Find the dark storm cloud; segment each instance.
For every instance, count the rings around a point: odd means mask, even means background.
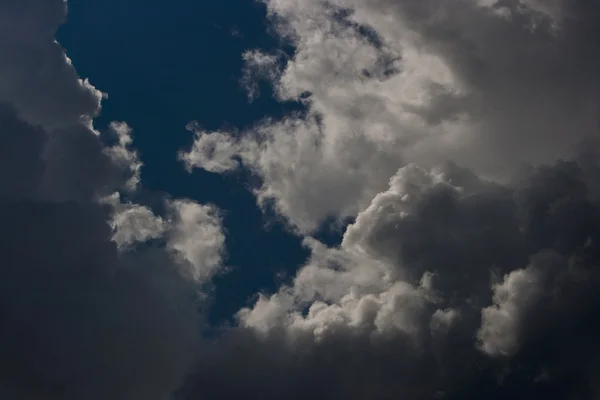
[[[134,191],[139,181],[140,160],[131,148],[131,131],[125,124],[115,123],[102,135],[92,127],[92,119],[99,112],[101,95],[92,85],[81,80],[54,36],[58,25],[65,20],[66,4],[63,0],[0,0],[0,356],[0,397],[8,399],[166,400],[182,380],[194,358],[200,319],[197,308],[200,299],[195,282],[185,279],[182,272],[188,255],[192,255],[198,274],[204,273],[204,251],[212,269],[218,269],[222,240],[218,218],[211,216],[214,210],[186,201],[192,220],[175,209],[172,213],[173,223],[162,220],[145,207],[121,202],[115,191]],[[160,238],[163,232],[178,232],[185,229],[201,242],[205,230],[213,235],[200,248],[179,238],[169,239],[169,247],[138,244],[149,238]],[[139,211],[123,227],[115,221],[123,210]],[[127,237],[128,249],[120,249],[118,240]],[[103,135],[110,135],[114,145],[106,145]]]
[[[45,166],[41,157],[47,141],[47,136],[41,127],[34,127],[18,119],[15,110],[6,104],[0,104],[0,148],[0,195],[5,199],[16,199],[31,198],[37,191],[42,180]]]
[[[118,155],[117,148],[128,152],[128,147],[117,144],[111,148],[102,144],[100,136],[84,125],[76,125],[71,127],[54,130],[49,133],[43,156],[43,160],[46,166],[43,183],[40,189],[40,196],[59,201],[75,199],[80,200],[90,199],[96,196],[106,196],[119,189],[126,189],[131,179],[135,179],[138,172],[138,161],[133,152],[124,161]]]
[[[107,223],[109,211],[97,206],[67,203],[20,202],[2,205],[0,209],[2,276],[0,288],[2,329],[0,336],[0,392],[4,398],[25,399],[164,399],[176,385],[189,364],[197,330],[192,290],[176,272],[163,265],[152,266],[152,258],[127,260],[118,255],[116,245],[110,241],[111,230]],[[162,262],[169,263],[168,257],[164,256]]]
[[[92,192],[76,197],[77,201],[53,202],[40,200],[40,187],[45,165],[42,149],[47,138],[47,132],[17,119],[11,108],[3,107],[0,122],[0,139],[7,154],[2,158],[0,209],[0,318],[2,325],[0,336],[0,393],[3,397],[18,399],[163,399],[177,386],[191,361],[198,331],[194,288],[179,275],[175,261],[166,250],[150,249],[133,256],[119,252],[112,238],[114,233],[110,226],[111,208],[91,201]],[[66,169],[61,176],[78,177]],[[93,187],[93,182],[83,180],[83,186]],[[61,185],[56,185],[51,188],[60,194]],[[97,153],[99,158],[104,154],[98,144]]]

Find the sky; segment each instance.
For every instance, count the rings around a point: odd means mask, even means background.
[[[215,278],[224,281],[214,287],[215,304],[211,309],[211,319],[216,323],[226,322],[260,290],[274,290],[283,277],[293,273],[307,255],[297,237],[289,234],[276,215],[263,215],[241,176],[223,177],[201,171],[189,175],[174,155],[182,148],[190,144],[192,137],[186,126],[193,120],[208,129],[218,129],[224,126],[246,127],[266,116],[275,116],[301,107],[298,103],[280,104],[267,94],[250,105],[246,92],[240,83],[243,76],[243,51],[249,48],[277,48],[279,40],[270,33],[263,6],[251,0],[236,0],[235,3],[179,0],[167,8],[159,2],[127,1],[92,1],[70,1],[68,22],[59,29],[57,37],[84,76],[95,76],[94,83],[112,95],[103,102],[102,114],[96,121],[97,126],[106,126],[113,120],[124,120],[142,134],[133,137],[143,163],[144,187],[149,190],[168,193],[173,196],[192,198],[200,202],[217,204],[223,213],[228,234],[227,261],[230,271]],[[252,241],[238,240],[242,237],[252,237]]]
[[[0,0],[0,398],[33,400],[390,399],[590,399],[600,397],[600,323],[600,189],[599,135],[600,5],[590,0],[233,0],[227,2],[112,0]]]

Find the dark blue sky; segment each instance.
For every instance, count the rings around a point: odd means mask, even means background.
[[[282,45],[268,32],[264,7],[252,0],[234,0],[219,2],[176,0],[170,2],[139,0],[70,0],[69,22],[59,30],[58,39],[67,50],[81,76],[88,77],[97,88],[109,94],[95,127],[101,129],[113,120],[125,120],[135,131],[135,146],[140,152],[144,163],[143,184],[148,191],[166,192],[175,197],[190,197],[202,203],[214,203],[224,211],[227,234],[228,265],[232,267],[231,271],[215,280],[216,302],[211,316],[214,322],[227,320],[259,290],[273,291],[281,280],[280,274],[290,277],[306,256],[299,239],[287,233],[284,226],[272,217],[261,214],[242,174],[223,177],[197,170],[189,176],[176,159],[177,151],[191,144],[192,135],[184,129],[190,121],[197,120],[203,128],[210,130],[228,126],[244,128],[266,116],[279,116],[295,106],[278,104],[265,89],[262,97],[250,105],[239,83],[243,68],[241,56],[244,50],[254,48],[269,49]]]

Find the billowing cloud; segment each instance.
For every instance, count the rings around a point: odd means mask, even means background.
[[[2,327],[0,350],[3,355],[0,365],[0,393],[7,398],[53,399],[58,398],[95,399],[163,399],[178,385],[191,362],[197,331],[194,303],[185,299],[194,293],[188,283],[179,276],[168,256],[163,254],[120,255],[111,239],[111,230],[107,223],[108,213],[99,207],[69,203],[22,202],[3,205],[0,210],[2,224],[2,286],[0,291]]]
[[[245,166],[262,178],[262,185],[257,188],[259,201],[273,200],[278,211],[303,231],[310,232],[328,217],[341,219],[358,214],[385,185],[398,168],[412,161],[429,168],[450,160],[490,178],[505,181],[524,163],[537,165],[573,155],[582,139],[596,132],[598,124],[598,57],[597,32],[598,6],[587,1],[494,1],[464,0],[454,1],[352,0],[322,1],[264,0],[275,29],[296,47],[295,54],[274,72],[275,58],[246,53],[248,66],[257,76],[271,78],[278,99],[304,102],[307,112],[275,121],[262,122],[241,137],[197,136],[197,143],[206,143],[209,137],[214,148],[227,148],[227,153],[219,151],[199,157],[196,145],[185,158],[189,165],[217,172],[237,167],[233,162],[216,171],[212,165],[225,156],[231,161],[234,148]]]
[[[346,0],[324,1],[264,0],[273,29],[296,48],[293,56],[247,52],[246,86],[254,96],[256,87],[247,83],[250,78],[271,79],[277,99],[303,102],[305,110],[278,120],[268,119],[241,133],[195,131],[193,147],[181,155],[188,169],[195,167],[222,174],[245,168],[261,179],[255,191],[259,205],[272,205],[304,239],[311,256],[292,278],[273,293],[261,293],[237,314],[238,324],[206,347],[193,375],[179,393],[186,399],[241,398],[250,393],[265,399],[457,399],[474,398],[582,399],[599,397],[600,348],[595,339],[600,331],[595,315],[600,308],[599,285],[600,198],[598,188],[598,40],[599,5],[588,1],[487,0],[429,1],[395,0]],[[324,244],[309,236],[331,217],[340,221],[352,217],[339,246]]]
[[[238,312],[239,326],[216,341],[197,367],[199,371],[183,390],[185,399],[236,397],[248,392],[259,393],[262,398],[387,399],[402,397],[407,399],[526,398],[592,398],[598,395],[597,381],[599,349],[593,338],[600,332],[594,316],[598,309],[598,242],[600,202],[587,192],[587,171],[576,162],[563,162],[533,170],[514,185],[503,186],[481,179],[453,165],[431,171],[412,165],[401,168],[390,181],[389,189],[377,195],[372,202],[347,229],[340,247],[328,247],[313,239],[304,240],[313,255],[289,284],[282,286],[276,294],[261,294],[253,305]]]
[[[201,320],[198,307],[203,297],[198,284],[201,279],[208,279],[220,268],[224,239],[217,210],[191,201],[165,200],[169,207],[167,215],[159,215],[144,205],[121,199],[121,193],[131,199],[140,183],[141,161],[132,146],[132,130],[125,123],[113,123],[106,132],[97,132],[91,123],[100,110],[101,93],[88,82],[79,78],[73,66],[54,37],[57,26],[65,20],[66,4],[63,0],[0,0],[0,188],[0,372],[0,397],[10,399],[124,399],[165,400],[182,382],[195,358]]]
[[[41,125],[51,128],[68,127],[85,121],[89,123],[91,118],[99,113],[102,94],[85,79],[80,79],[74,67],[55,37],[57,28],[65,21],[67,6],[66,0],[55,0],[49,1],[37,0],[13,1],[5,0],[0,3],[1,36],[0,45],[2,55],[0,59],[0,69],[2,73],[0,80],[0,101],[12,103],[16,107],[21,118],[35,125]]]
[[[185,199],[165,199],[157,210],[143,204],[135,190],[141,185],[141,162],[133,146],[133,130],[124,123],[114,123],[103,133],[92,125],[104,95],[79,76],[53,35],[65,18],[66,4],[61,0],[0,1],[0,41],[0,321],[0,395],[5,398],[163,400],[174,394],[186,400],[256,397],[266,399],[548,399],[586,399],[600,397],[597,312],[600,308],[600,215],[599,166],[593,139],[581,154],[576,147],[596,130],[598,82],[597,33],[599,7],[588,1],[487,0],[427,1],[396,0],[264,1],[275,30],[297,48],[292,57],[247,51],[244,83],[254,95],[253,78],[271,79],[278,99],[304,102],[306,109],[280,120],[266,119],[245,133],[205,132],[193,124],[194,145],[178,155],[186,166],[223,174],[244,167],[262,180],[254,190],[260,205],[271,205],[301,234],[310,256],[293,277],[272,293],[261,293],[236,315],[236,326],[224,328],[207,338],[201,338],[203,288],[223,267],[225,238],[218,208]],[[325,244],[310,235],[329,217],[351,220],[339,245]]]

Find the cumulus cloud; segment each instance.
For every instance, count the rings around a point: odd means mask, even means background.
[[[197,366],[199,371],[182,391],[184,399],[234,397],[250,391],[264,398],[390,398],[426,399],[497,398],[573,398],[591,398],[599,394],[596,384],[599,346],[593,340],[598,331],[594,316],[598,309],[598,237],[600,202],[587,192],[586,171],[576,162],[563,162],[535,169],[511,186],[483,180],[453,165],[431,171],[411,164],[398,170],[387,190],[379,194],[347,229],[340,247],[329,247],[313,239],[304,240],[312,255],[290,283],[283,286],[274,294],[260,294],[256,302],[238,313],[239,326],[217,340]],[[226,384],[225,376],[237,385]]]
[[[92,86],[88,80],[80,78],[71,62],[60,45],[55,39],[56,30],[66,19],[67,2],[63,0],[43,1],[39,0],[13,1],[6,0],[0,4],[1,34],[0,46],[2,53],[0,60],[0,69],[2,73],[0,80],[0,100],[14,105],[23,119],[35,125],[41,125],[51,128],[68,127],[85,121],[89,123],[91,118],[98,114],[103,94]]]
[[[494,286],[494,306],[486,307],[482,312],[482,327],[478,334],[484,351],[491,354],[510,354],[514,352],[518,344],[516,335],[518,327],[529,304],[538,300],[541,290],[539,272],[531,267],[514,271],[507,275],[502,283]]]
[[[3,355],[0,365],[0,393],[7,398],[52,399],[56,398],[97,399],[163,399],[177,386],[191,363],[197,329],[194,303],[185,299],[195,292],[169,265],[169,258],[163,255],[120,256],[114,243],[110,241],[110,228],[107,223],[108,215],[102,208],[71,203],[20,202],[2,205],[0,213],[2,224],[2,286],[0,293],[2,299],[0,349]]]
[[[588,1],[487,0],[427,1],[394,0],[264,1],[276,32],[297,48],[292,58],[247,51],[245,83],[252,91],[254,78],[271,79],[277,98],[303,102],[307,109],[279,120],[266,119],[244,133],[206,132],[191,124],[195,144],[178,156],[187,166],[224,174],[244,167],[262,180],[254,190],[259,204],[273,206],[302,236],[310,256],[293,277],[272,293],[260,293],[236,314],[236,326],[218,329],[214,337],[200,338],[202,289],[223,267],[225,236],[218,208],[184,199],[167,199],[155,210],[137,200],[141,166],[129,125],[114,122],[105,133],[93,126],[103,95],[78,74],[53,35],[65,16],[66,4],[60,0],[0,1],[0,39],[0,257],[0,354],[0,394],[5,398],[163,400],[174,394],[183,399],[261,398],[266,399],[336,399],[595,398],[600,396],[597,312],[600,308],[600,215],[599,168],[593,139],[582,154],[575,151],[578,144],[596,130],[598,82],[597,27],[599,7]],[[325,244],[310,235],[328,218],[352,218],[339,245]]]
[[[398,168],[412,161],[428,168],[450,160],[492,179],[505,181],[524,163],[537,165],[572,156],[581,140],[596,131],[598,116],[598,48],[595,40],[599,7],[586,1],[400,1],[396,0],[282,1],[264,1],[277,33],[297,48],[294,55],[276,72],[267,73],[280,100],[301,101],[306,107],[305,113],[259,124],[238,140],[238,153],[245,166],[263,179],[258,189],[259,200],[269,199],[292,224],[309,233],[328,217],[341,219],[358,214],[385,185]],[[190,165],[211,170],[210,158],[197,158]],[[212,136],[231,151],[233,137]],[[251,53],[247,56],[250,70],[257,60],[271,60]],[[189,153],[192,160],[197,152],[195,146]]]
[[[248,51],[246,77],[269,78],[279,101],[300,101],[306,109],[278,120],[266,119],[244,132],[195,132],[194,145],[182,155],[188,169],[195,167],[222,174],[244,167],[261,179],[254,189],[259,205],[272,205],[303,238],[311,256],[292,278],[273,293],[261,293],[237,314],[238,325],[210,343],[180,395],[186,399],[239,398],[251,393],[266,399],[333,399],[598,398],[599,347],[595,339],[600,331],[595,315],[600,308],[599,283],[600,198],[598,188],[598,41],[599,6],[589,1],[486,0],[430,1],[392,0],[347,0],[321,1],[263,0],[273,29],[296,50],[290,59]],[[351,219],[339,245],[327,245],[309,236],[331,217],[341,221]]]
[[[127,249],[136,244],[145,242],[162,237],[167,227],[167,223],[162,217],[155,215],[153,211],[147,207],[142,205],[122,202],[118,192],[102,200],[112,206],[112,216],[110,224],[114,232],[112,238],[119,249]]]
[[[164,216],[131,200],[140,184],[141,161],[132,146],[132,131],[125,123],[113,123],[105,133],[95,130],[92,121],[100,110],[101,93],[86,80],[82,80],[54,37],[58,25],[65,21],[66,3],[62,0],[0,0],[0,282],[0,355],[0,397],[14,399],[149,399],[164,400],[181,383],[194,359],[202,317],[197,310],[202,297],[197,281],[208,278],[219,269],[224,241],[217,209],[182,200],[166,200],[170,211]]]
[[[190,172],[195,166],[202,165],[204,169],[210,172],[221,173],[236,170],[239,164],[236,158],[240,150],[240,148],[234,140],[225,134],[220,132],[213,132],[209,133],[201,130],[196,124],[193,123],[188,125],[188,130],[194,133],[195,139],[192,149],[188,152],[179,152],[179,158]]]
[[[177,253],[187,266],[187,272],[194,280],[204,281],[213,276],[222,265],[222,260],[225,237],[221,227],[221,221],[217,210],[212,206],[203,206],[189,200],[177,200],[168,202],[171,225],[166,234],[166,247]]]

